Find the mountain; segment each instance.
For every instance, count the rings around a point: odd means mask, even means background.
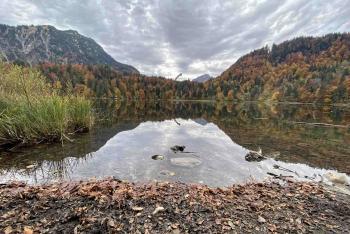
[[[139,73],[135,68],[129,65],[123,64],[116,61],[108,54],[103,49],[103,48],[92,39],[81,35],[77,31],[69,30],[61,31],[52,26],[47,25],[37,26],[9,26],[0,24],[0,57],[3,57],[6,61],[27,63],[33,65],[44,62],[48,62],[60,64],[106,64],[123,73]]]
[[[261,100],[282,101],[337,103],[340,102],[350,102],[350,33],[335,33],[319,37],[301,37],[290,40],[277,45],[275,44],[270,48],[266,46],[241,57],[240,59],[209,84],[207,84],[208,90],[215,93],[217,99]]]
[[[214,78],[209,75],[210,74],[205,74],[203,75],[202,75],[192,80],[192,81],[196,82],[203,83],[208,80],[212,79]]]

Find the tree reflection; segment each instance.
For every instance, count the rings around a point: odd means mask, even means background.
[[[348,162],[348,155],[350,155],[350,112],[349,108],[306,105],[276,104],[270,105],[262,103],[250,102],[240,103],[175,101],[171,102],[134,102],[122,103],[106,99],[94,101],[98,117],[97,125],[91,132],[76,138],[73,143],[49,145],[45,145],[21,150],[15,153],[0,152],[0,176],[17,177],[30,175],[35,180],[47,181],[67,179],[77,165],[83,163],[107,142],[110,138],[123,131],[133,129],[141,123],[147,121],[156,121],[173,120],[177,118],[192,119],[201,123],[212,122],[222,130],[235,142],[249,149],[256,150],[260,147],[265,154],[283,161],[304,163],[316,167],[337,169],[343,172],[350,173],[350,166]],[[317,126],[299,123],[322,123],[339,125],[337,127],[327,126]],[[30,164],[35,166],[29,168]]]

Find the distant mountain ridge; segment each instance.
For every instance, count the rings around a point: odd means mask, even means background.
[[[208,74],[204,74],[204,75],[199,76],[192,80],[192,81],[202,83],[208,80],[210,80],[214,78],[212,77]]]
[[[126,73],[140,73],[137,69],[129,65],[118,62],[103,50],[103,48],[92,39],[84,36],[73,30],[59,30],[52,26],[47,25],[31,26],[11,26],[0,24],[0,57],[3,57],[7,61],[11,62],[18,61],[24,62],[33,65],[44,62],[48,62],[60,64],[84,64],[88,65],[93,64],[103,64],[108,65],[121,72]]]

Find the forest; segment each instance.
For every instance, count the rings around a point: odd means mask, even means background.
[[[349,102],[350,86],[350,33],[342,34],[331,34],[321,37],[301,37],[275,45],[270,48],[266,46],[258,50],[256,50],[242,57],[234,64],[217,78],[213,82],[216,89],[216,97],[221,98],[247,100],[261,100],[284,101],[311,102],[332,103],[345,102]]]
[[[126,100],[143,100],[166,99],[201,99],[206,97],[203,93],[203,84],[192,82],[188,80],[179,82],[161,77],[152,77],[139,74],[130,74],[126,75],[121,73],[106,65],[87,65],[75,64],[61,65],[55,64],[46,63],[38,65],[38,67],[48,79],[51,85],[62,90],[64,92],[73,88],[74,92],[81,95],[89,97],[107,98],[109,97]]]
[[[74,92],[89,97],[112,97],[127,100],[180,99],[239,100],[257,100],[278,102],[285,101],[292,102],[323,103],[344,103],[350,101],[350,33],[330,34],[320,37],[301,37],[278,44],[274,44],[270,47],[266,46],[241,57],[234,64],[215,79],[203,83],[191,82],[190,80],[176,81],[162,77],[152,77],[139,74],[124,74],[106,65],[93,65],[72,64],[65,65],[59,64],[41,63],[38,67],[54,87],[61,88],[63,92],[68,89],[73,88]]]

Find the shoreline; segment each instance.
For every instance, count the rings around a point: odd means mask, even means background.
[[[328,189],[320,184],[304,182],[286,182],[282,184],[275,181],[237,185],[221,188],[210,188],[204,185],[165,182],[137,184],[122,181],[110,178],[105,179],[75,182],[68,182],[31,186],[19,182],[0,185],[0,230],[5,233],[17,232],[36,233],[55,233],[59,232],[68,233],[94,232],[111,233],[117,232],[136,233],[176,233],[197,232],[204,233],[253,232],[257,233],[274,232],[280,233],[289,232],[345,232],[350,229],[350,196]]]

